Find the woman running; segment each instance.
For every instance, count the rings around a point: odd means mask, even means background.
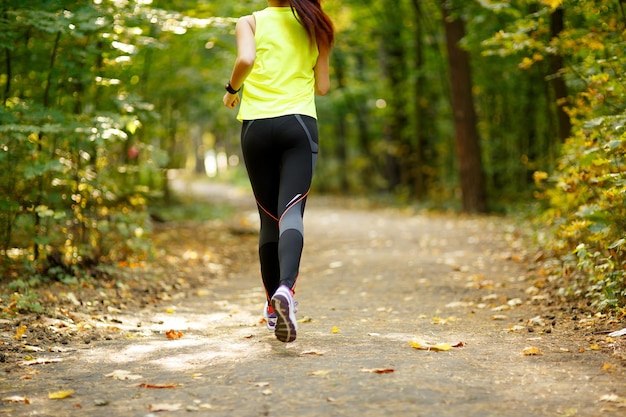
[[[223,99],[225,107],[234,108],[241,102],[237,118],[242,122],[241,143],[244,160],[260,216],[259,254],[261,274],[266,293],[264,312],[268,327],[282,343],[296,340],[297,326],[293,297],[303,248],[303,216],[318,153],[318,136],[315,94],[326,95],[330,87],[329,70],[329,58],[334,39],[333,24],[322,8],[319,0],[267,0],[268,7],[239,19],[236,26],[237,56]],[[243,88],[241,99],[238,93]]]

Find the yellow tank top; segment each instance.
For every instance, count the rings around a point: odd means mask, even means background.
[[[241,103],[238,115],[238,120],[250,120],[275,117],[291,114],[300,114],[317,118],[315,102],[315,87],[314,68],[318,55],[317,45],[311,43],[305,30],[297,20],[290,7],[269,7],[254,14],[256,22],[255,38],[256,44],[256,59],[252,70],[244,83]]]

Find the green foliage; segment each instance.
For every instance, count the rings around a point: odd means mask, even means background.
[[[538,196],[549,204],[540,220],[542,229],[547,224],[551,231],[547,245],[566,261],[573,253],[581,274],[575,274],[561,282],[564,292],[588,297],[597,309],[620,307],[626,303],[625,243],[626,233],[626,119],[624,101],[626,94],[626,58],[623,53],[626,16],[619,2],[597,0],[586,2],[564,1],[562,5],[567,23],[557,38],[547,39],[537,35],[546,32],[545,24],[550,14],[561,2],[547,2],[531,15],[520,15],[508,32],[500,32],[491,42],[507,51],[519,45],[529,54],[520,62],[521,68],[530,68],[551,55],[563,56],[567,65],[562,71],[572,91],[567,103],[567,111],[572,122],[572,133],[560,150],[560,158],[551,175],[537,171],[535,178],[542,188]],[[543,184],[546,178],[550,184]]]
[[[162,80],[150,78],[153,60],[170,61],[166,49],[168,42],[178,42],[176,35],[214,24],[219,27],[219,21],[185,17],[180,14],[150,7],[150,2],[27,1],[18,2],[0,1],[0,82],[2,96],[0,107],[0,255],[3,259],[0,272],[4,278],[28,274],[27,282],[51,278],[64,282],[76,280],[99,263],[149,257],[151,253],[148,201],[160,195],[163,179],[162,168],[177,166],[177,141],[160,140],[180,134],[163,123],[157,123],[166,114],[172,123],[182,125],[183,98],[202,81],[198,78],[187,81],[190,71],[181,71],[175,85],[151,89]],[[180,102],[169,101],[176,89]],[[164,79],[172,80],[171,73],[160,72]],[[164,103],[158,92],[168,95]],[[192,66],[202,67],[201,61]]]

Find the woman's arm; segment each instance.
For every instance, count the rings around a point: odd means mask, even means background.
[[[250,15],[239,19],[236,26],[237,56],[229,83],[234,90],[240,90],[245,80],[252,70],[256,57],[256,45],[254,36],[255,30],[255,21],[254,16]],[[227,92],[224,96],[223,102],[226,107],[234,108],[239,101],[239,95]]]
[[[327,94],[330,88],[330,78],[329,71],[330,50],[326,48],[320,48],[318,58],[316,64],[314,68],[315,82],[315,94],[323,96]]]

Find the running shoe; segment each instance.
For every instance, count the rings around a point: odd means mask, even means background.
[[[297,324],[295,316],[295,305],[291,291],[286,286],[281,285],[277,290],[271,300],[271,304],[277,317],[275,328],[275,333],[276,337],[279,341],[287,343],[292,342],[296,339],[297,328]]]
[[[274,310],[269,304],[270,303],[266,301],[263,312],[266,323],[267,328],[270,332],[274,332],[276,326],[277,316]]]

